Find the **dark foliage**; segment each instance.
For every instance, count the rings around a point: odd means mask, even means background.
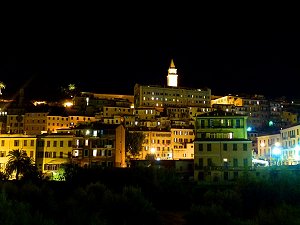
[[[41,225],[46,224],[64,225],[98,224],[102,225],[119,224],[159,224],[165,224],[167,220],[166,215],[178,215],[178,224],[190,225],[195,224],[268,225],[279,224],[300,224],[300,187],[299,176],[287,171],[262,179],[250,177],[243,177],[234,183],[198,184],[182,182],[175,172],[170,169],[150,167],[146,168],[128,168],[124,169],[114,168],[95,168],[85,169],[71,166],[65,181],[54,181],[40,180],[36,182],[24,179],[17,181],[0,181],[0,224],[37,224]]]

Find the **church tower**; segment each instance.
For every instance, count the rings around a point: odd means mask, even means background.
[[[175,67],[173,59],[171,59],[171,63],[169,68],[168,71],[167,82],[167,86],[173,87],[177,87],[178,85],[178,80],[177,69]]]

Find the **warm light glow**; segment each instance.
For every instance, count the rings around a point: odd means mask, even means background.
[[[175,67],[173,60],[172,61],[170,67],[168,70],[167,83],[167,85],[173,87],[177,87],[178,85],[178,80],[177,69]]]
[[[73,103],[71,102],[64,102],[63,106],[64,104],[64,107],[69,107],[73,106]]]
[[[93,152],[93,156],[96,157],[97,155],[97,149],[94,149]]]
[[[177,87],[177,76],[179,75],[168,75],[168,86],[173,87]]]
[[[261,142],[260,145],[261,147],[265,147],[265,143],[263,142]]]
[[[45,104],[47,104],[47,102],[45,101],[34,101],[33,103],[35,106]]]
[[[97,130],[94,130],[93,132],[93,136],[96,137],[97,135]]]
[[[153,154],[157,151],[156,150],[153,146],[150,150],[151,154]]]
[[[79,156],[79,150],[74,150],[74,154],[72,154],[76,157]]]

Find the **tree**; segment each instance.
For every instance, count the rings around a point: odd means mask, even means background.
[[[143,142],[144,142],[145,137],[144,133],[135,131],[133,132],[131,132],[127,130],[126,133],[125,143],[127,152],[134,157],[138,156],[140,151],[141,151]]]
[[[1,81],[0,82],[0,95],[2,95],[2,94],[1,90],[4,89],[5,89],[6,85]]]
[[[1,171],[0,172],[0,181],[8,180],[7,174]]]
[[[68,86],[66,87],[61,87],[61,90],[65,97],[69,98],[73,98],[75,96],[79,93],[79,91],[76,86],[75,84],[68,84]]]
[[[25,150],[20,150],[19,149],[15,150],[9,151],[8,157],[9,157],[5,170],[8,175],[11,176],[14,171],[16,172],[16,180],[19,180],[19,176],[22,175],[29,173],[31,172],[29,171],[33,171],[34,165],[33,159],[26,155],[27,154]]]

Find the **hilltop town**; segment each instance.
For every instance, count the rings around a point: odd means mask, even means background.
[[[212,90],[208,87],[191,88],[179,86],[178,75],[174,60],[171,60],[165,86],[142,84],[134,84],[134,95],[112,94],[85,92],[78,91],[75,85],[71,84],[64,90],[64,94],[59,101],[28,100],[24,98],[25,89],[20,89],[16,98],[12,99],[1,98],[2,94],[5,90],[5,84],[1,82],[0,108],[0,169],[4,172],[8,158],[8,154],[11,150],[22,149],[32,158],[40,172],[51,179],[56,179],[62,164],[72,163],[84,168],[96,166],[105,167],[118,167],[123,168],[135,166],[147,166],[152,165],[171,166],[188,178],[197,182],[206,181],[233,180],[240,176],[244,171],[262,166],[283,165],[297,165],[299,161],[299,115],[300,105],[297,100],[289,101],[284,98],[270,99],[260,94],[240,94],[221,96],[212,95]]]

